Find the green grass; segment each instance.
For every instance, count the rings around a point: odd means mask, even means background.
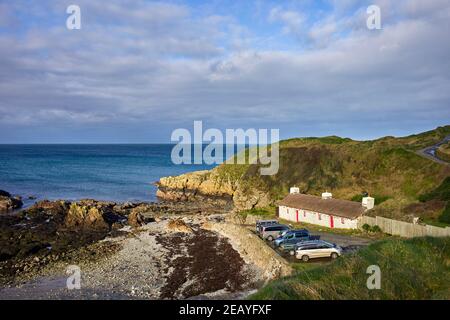
[[[438,187],[430,192],[423,194],[419,196],[419,201],[423,202],[435,200],[446,201],[446,205],[443,211],[438,218],[438,221],[434,221],[434,225],[438,224],[442,224],[446,225],[450,224],[450,177],[447,177]]]
[[[418,201],[419,195],[424,195],[436,189],[449,174],[448,167],[416,154],[417,150],[437,143],[450,133],[450,125],[426,132],[401,138],[387,137],[370,141],[358,141],[334,136],[318,138],[299,138],[286,140],[279,142],[279,170],[276,175],[260,176],[260,164],[232,165],[221,165],[213,169],[205,178],[210,180],[218,190],[222,188],[244,201],[234,201],[240,203],[246,203],[240,209],[248,208],[254,205],[253,199],[264,199],[257,202],[256,206],[273,205],[289,193],[289,187],[298,186],[301,192],[314,195],[319,195],[326,190],[332,192],[335,198],[360,201],[362,190],[375,197],[376,207],[382,208],[375,213],[389,218],[399,219],[409,215],[402,209]],[[447,182],[445,186],[448,194],[450,190]],[[256,215],[264,215],[264,212],[255,212]],[[259,197],[262,193],[266,197]]]
[[[443,224],[449,225],[450,223],[450,201],[447,201],[446,207],[444,209],[442,213],[439,217],[439,222]]]
[[[369,195],[375,199],[375,205],[378,205],[392,198],[391,196],[377,195]],[[358,202],[362,202],[363,195],[361,194],[357,194],[350,199],[353,201]]]
[[[419,196],[419,200],[423,202],[435,199],[437,200],[448,201],[450,200],[450,177],[447,177],[438,187],[430,192],[423,194]]]
[[[263,217],[275,216],[275,207],[270,207],[268,208],[254,208],[249,210],[245,210],[241,212],[241,214],[248,215],[262,216]]]
[[[328,265],[302,269],[296,267],[296,273],[292,276],[272,281],[249,298],[269,300],[278,299],[371,299],[450,299],[450,246],[450,238],[430,238],[426,237],[404,240],[392,239],[380,241],[370,245],[353,254],[344,256]],[[381,290],[369,290],[366,285],[369,275],[365,272],[370,265],[378,265],[381,270]]]

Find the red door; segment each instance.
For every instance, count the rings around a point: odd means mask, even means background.
[[[299,217],[298,219],[299,215],[299,211],[297,209],[296,212],[296,220],[298,223],[299,219]]]
[[[332,215],[330,215],[330,228],[334,228],[334,219]]]

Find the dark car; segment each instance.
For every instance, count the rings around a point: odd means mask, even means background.
[[[301,229],[299,230],[289,230],[280,235],[275,241],[274,243],[277,247],[281,245],[282,243],[286,241],[291,242],[298,238],[301,238],[309,236],[309,231],[305,229]]]
[[[314,241],[316,240],[320,240],[320,236],[316,235],[309,235],[311,234],[305,235],[304,233],[300,233],[296,235],[290,235],[289,238],[282,242],[279,247],[282,251],[287,252],[290,254],[288,255],[294,256],[296,251],[296,247],[300,244],[306,242]]]

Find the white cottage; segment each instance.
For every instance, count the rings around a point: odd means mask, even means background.
[[[358,218],[363,215],[365,211],[374,207],[374,198],[370,197],[364,197],[361,203],[347,200],[333,199],[331,193],[327,192],[323,193],[322,197],[298,193],[297,189],[291,188],[289,195],[279,202],[278,213],[279,217],[286,220],[297,222],[302,222],[319,225],[330,228],[357,229]]]

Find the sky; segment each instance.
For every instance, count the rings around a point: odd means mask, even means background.
[[[359,139],[371,139],[388,135],[401,136],[428,130],[450,123],[450,0],[375,0],[367,1],[345,0],[307,0],[273,1],[256,0],[168,1],[160,2],[140,0],[120,1],[66,0],[12,1],[0,0],[0,143],[169,143],[172,131],[178,128],[192,129],[194,120],[203,121],[203,128],[234,129],[280,129],[280,138],[335,135]],[[67,6],[77,4],[81,11],[81,30],[69,30],[66,26]],[[381,29],[368,29],[366,22],[369,16],[366,11],[369,5],[378,5],[381,15]]]

